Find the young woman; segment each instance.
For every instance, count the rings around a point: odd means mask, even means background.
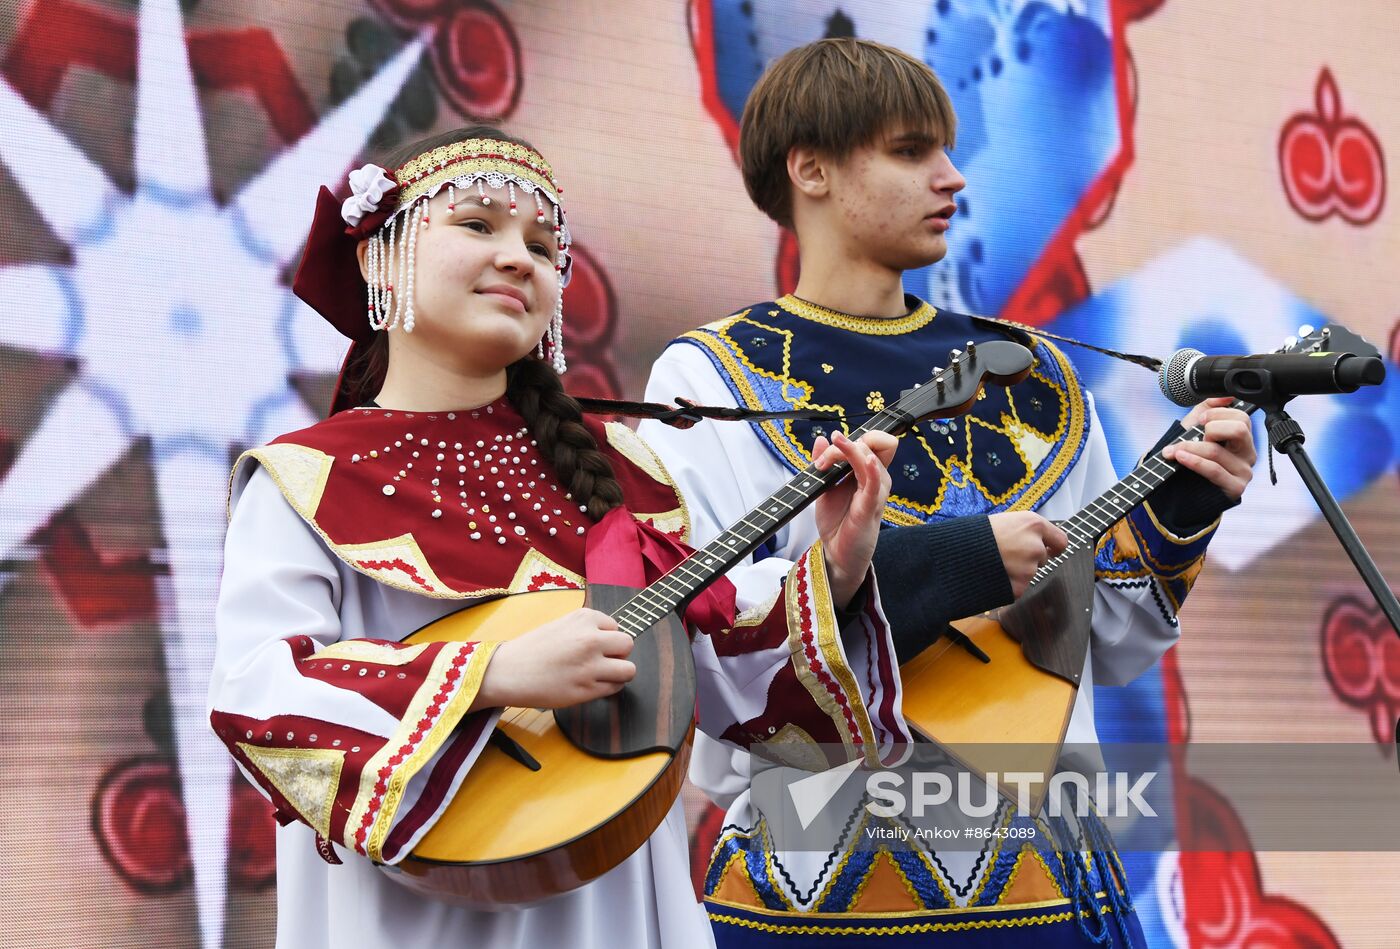
[[[657,577],[683,556],[689,512],[655,455],[625,426],[588,421],[563,390],[561,291],[569,276],[569,229],[552,169],[532,146],[489,127],[474,127],[411,146],[385,169],[367,165],[350,176],[353,195],[341,204],[324,189],[295,286],[298,294],[354,341],[330,419],[246,453],[235,466],[210,702],[212,727],[278,811],[279,947],[592,945],[687,946],[712,939],[689,881],[684,820],[678,804],[639,851],[593,883],[530,906],[472,910],[421,897],[392,881],[390,871],[434,824],[481,752],[503,706],[561,707],[612,694],[634,675],[630,639],[608,615],[583,608],[504,643],[399,643],[432,620],[480,601],[539,589],[579,587],[599,574]],[[873,759],[904,737],[897,716],[891,645],[869,571],[895,440],[886,436],[817,446],[823,467],[844,458],[856,475],[818,500],[819,539],[759,603],[746,602],[723,580],[687,609],[699,682],[699,725],[706,733],[745,748],[803,737]]]

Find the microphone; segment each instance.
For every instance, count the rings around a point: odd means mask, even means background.
[[[1207,356],[1198,350],[1187,348],[1176,351],[1160,372],[1159,384],[1167,398],[1178,405],[1189,407],[1208,397],[1228,396],[1256,403],[1260,397],[1354,392],[1362,385],[1379,385],[1385,378],[1385,366],[1378,356],[1363,356],[1342,352],[1287,353],[1237,356]]]

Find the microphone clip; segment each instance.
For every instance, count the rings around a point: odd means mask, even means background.
[[[1283,410],[1281,404],[1277,409],[1264,406],[1266,413],[1267,444],[1266,449],[1271,485],[1277,485],[1278,480],[1274,464],[1274,453],[1275,447],[1286,454],[1293,445],[1302,445],[1305,441],[1305,436],[1299,424]]]

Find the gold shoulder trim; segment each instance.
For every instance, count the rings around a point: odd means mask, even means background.
[[[691,534],[691,521],[685,500],[678,486],[655,451],[629,427],[617,422],[608,422],[605,426],[608,442],[611,447],[657,482],[671,488],[679,501],[679,508],[668,512],[632,512],[652,516],[667,515],[670,522],[674,523],[674,516],[678,511],[683,532],[680,539],[688,544]]]
[[[639,521],[649,522],[652,526],[666,534],[688,538],[689,526],[686,510],[682,507],[677,507],[671,511],[652,514],[633,513],[634,518]]]
[[[703,325],[696,330],[691,330],[681,335],[685,337],[694,337],[704,331],[718,332],[725,329],[734,322],[746,316],[753,308],[748,308],[730,315]]]
[[[1086,437],[1088,420],[1084,389],[1071,362],[1058,347],[1045,338],[1033,336],[1034,348],[1038,360],[1048,354],[1054,361],[1065,381],[1064,390],[1066,417],[1052,440],[1059,446],[1054,458],[1042,474],[1009,509],[1013,510],[1033,510],[1035,504],[1057,484],[1060,478],[1078,457]],[[1032,369],[1040,379],[1053,387],[1057,386],[1036,369]]]
[[[335,458],[321,451],[292,443],[266,445],[244,452],[235,463],[230,480],[229,502],[231,506],[232,485],[243,465],[250,460],[258,462],[266,470],[290,505],[305,519],[312,519],[317,509]]]
[[[236,462],[230,480],[230,491],[244,464],[254,460],[264,467],[290,506],[321,539],[335,556],[358,572],[390,587],[433,598],[470,600],[494,597],[508,593],[506,588],[487,588],[464,592],[453,589],[438,577],[411,532],[394,537],[357,544],[338,544],[317,524],[316,513],[335,457],[316,450],[294,444],[267,445],[245,452]]]

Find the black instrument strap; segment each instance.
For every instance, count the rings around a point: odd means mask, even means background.
[[[972,319],[985,323],[1008,327],[1030,334],[1044,337],[1069,344],[1141,366],[1155,373],[1160,372],[1164,364],[1162,360],[1148,356],[1126,353],[1102,347],[1011,320],[974,315]]]
[[[816,420],[821,419],[839,420],[844,417],[839,413],[810,409],[775,411],[752,410],[733,407],[700,405],[688,399],[677,398],[675,406],[656,403],[594,398],[577,398],[583,411],[590,414],[609,414],[656,420],[680,429],[686,429],[705,419],[732,421],[748,421],[808,419]]]
[[[590,414],[607,414],[657,420],[680,429],[686,429],[705,419],[732,421],[797,420],[837,420],[845,417],[839,413],[813,410],[762,411],[730,407],[701,405],[678,397],[675,406],[656,403],[596,398],[577,398],[583,411]],[[1041,336],[1089,350],[1143,367],[1155,373],[1161,372],[1163,361],[1154,357],[1126,353],[1102,347],[1011,320],[976,315],[971,318],[981,323],[1013,329],[1020,335]]]

